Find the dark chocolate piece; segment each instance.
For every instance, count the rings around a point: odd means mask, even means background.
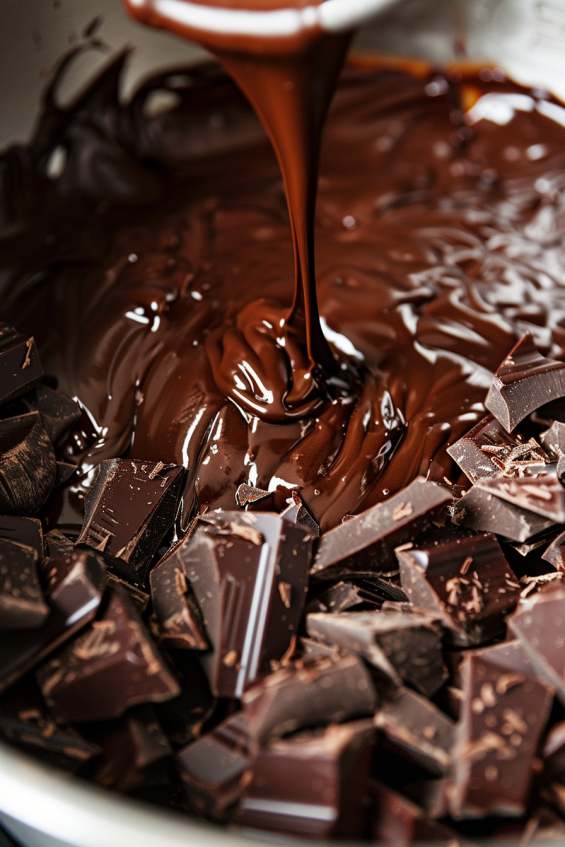
[[[519,639],[505,641],[488,647],[482,648],[466,655],[476,656],[495,664],[504,669],[519,672],[525,676],[535,678],[537,674],[534,666],[529,656],[522,643]]]
[[[401,550],[397,550],[402,586],[413,604],[435,615],[446,628],[450,642],[460,646],[478,645],[490,640],[504,631],[506,615],[514,608],[520,596],[520,585],[507,562],[494,535],[484,534],[450,539],[447,543]]]
[[[452,500],[452,496],[445,488],[419,477],[406,488],[388,500],[373,507],[343,524],[339,525],[322,536],[311,572],[312,576],[325,579],[350,573],[379,573],[395,566],[393,548],[413,538],[415,534],[427,527],[440,507]]]
[[[473,483],[479,480],[500,474],[504,467],[504,460],[510,457],[514,448],[524,448],[524,440],[520,434],[508,434],[493,416],[489,415],[476,424],[469,432],[448,448],[447,452]],[[523,457],[535,459],[536,450],[531,450]]]
[[[524,813],[534,770],[534,763],[540,738],[548,718],[553,696],[552,690],[542,683],[513,670],[508,670],[479,656],[470,655],[464,662],[461,669],[465,697],[458,727],[458,736],[453,758],[453,791],[450,798],[451,813],[456,818],[479,817],[489,815],[518,816]]]
[[[161,764],[172,755],[171,748],[160,726],[153,707],[148,704],[132,708],[112,725],[111,730],[101,739],[102,754],[92,775],[94,781],[108,788],[126,792],[141,786],[157,782],[168,774],[154,767],[157,763]]]
[[[319,538],[321,533],[319,526],[305,505],[299,494],[295,491],[292,491],[292,504],[289,510],[285,510],[283,514],[285,518],[301,525],[305,527],[311,531],[314,537]]]
[[[311,637],[336,645],[345,651],[360,654],[397,685],[405,682],[430,697],[441,687],[447,676],[442,660],[441,647],[441,630],[428,616],[392,611],[375,611],[308,614],[307,619],[307,631]]]
[[[272,492],[257,488],[243,482],[238,488],[235,495],[236,504],[242,508],[250,504],[253,504],[273,495]]]
[[[460,842],[455,832],[445,825],[429,818],[423,810],[409,799],[380,782],[372,781],[371,786],[371,834],[374,842],[395,847],[421,842],[449,847],[459,847]]]
[[[540,434],[540,442],[553,459],[557,461],[565,455],[565,422],[555,420],[547,431]]]
[[[96,479],[85,501],[85,516],[82,530],[77,542],[87,544],[94,548],[126,561],[143,578],[146,570],[162,539],[173,524],[184,477],[183,466],[136,460],[113,459],[102,462]]]
[[[271,831],[299,837],[318,838],[360,838],[365,834],[369,778],[375,732],[370,721],[357,721],[319,731],[306,733],[273,742],[257,752],[252,764],[251,774],[232,821],[241,827]]]
[[[486,408],[495,416],[508,432],[512,431],[521,421],[534,411],[549,402],[565,396],[565,363],[543,357],[534,344],[532,336],[528,333],[515,345],[497,370],[485,402]]]
[[[74,543],[58,529],[54,529],[45,535],[45,540],[47,547],[47,553],[50,558],[60,558],[70,554],[74,549]]]
[[[144,612],[149,603],[150,597],[148,594],[135,585],[128,581],[123,580],[107,568],[106,573],[106,584],[112,588],[117,586],[126,591],[140,612]]]
[[[451,764],[455,729],[455,723],[426,698],[408,689],[402,688],[383,701],[374,718],[375,724],[386,736],[390,743],[414,762],[437,777],[447,774]]]
[[[554,538],[542,555],[542,559],[548,562],[561,572],[565,572],[565,531]]]
[[[164,647],[205,650],[210,648],[201,614],[191,586],[186,577],[178,551],[169,555],[151,571],[150,580],[153,608],[160,630],[159,644]]]
[[[453,522],[457,525],[470,528],[480,532],[495,533],[511,541],[524,542],[555,527],[555,521],[504,501],[487,490],[481,488],[479,483],[474,486],[455,504],[452,517]]]
[[[137,704],[164,701],[180,694],[180,687],[165,664],[149,636],[133,603],[125,592],[113,589],[101,616],[89,627],[37,670],[37,678],[44,697],[56,720],[66,722],[96,721],[120,716],[129,708]]]
[[[207,521],[198,528],[193,538],[177,547],[169,561],[174,560],[192,586],[202,614],[211,650],[200,655],[214,693],[218,696],[241,697],[245,687],[270,669],[270,661],[282,659],[297,631],[304,603],[313,538],[309,532],[299,525],[293,525],[273,513],[223,512],[207,517]]]
[[[509,479],[502,477],[494,477],[476,483],[479,487],[510,503],[558,523],[565,523],[565,489],[558,479],[555,465],[548,465],[546,469],[535,475]]]
[[[36,514],[47,499],[54,485],[56,476],[56,463],[54,451],[38,412],[32,412],[21,416],[0,420],[0,510],[3,514],[26,516]]]
[[[321,612],[325,612],[338,613],[350,609],[370,607],[368,608],[379,608],[383,600],[379,598],[380,602],[364,596],[362,591],[355,583],[341,581],[322,592],[313,600],[309,603],[306,609],[306,613]]]
[[[77,466],[72,464],[58,461],[56,463],[56,471],[54,487],[64,485],[77,470]]]
[[[50,609],[50,614],[43,626],[37,629],[15,633],[0,633],[0,692],[6,689],[35,665],[95,617],[104,592],[104,564],[98,556],[78,550],[63,559],[46,559],[39,574],[44,584],[44,593]]]
[[[0,323],[0,403],[5,403],[23,394],[38,385],[43,376],[43,372],[33,337],[24,336],[11,327],[4,323]]]
[[[550,584],[541,591],[522,601],[516,612],[508,620],[508,627],[513,636],[519,639],[530,660],[538,678],[544,681],[554,689],[558,698],[565,704],[565,666],[563,660],[563,650],[565,643],[563,632],[565,617],[565,586]]]
[[[170,653],[181,685],[181,693],[173,699],[153,705],[159,722],[170,743],[177,748],[185,746],[200,736],[202,728],[211,715],[216,702],[212,694],[205,674],[200,664],[191,652],[184,650]]]
[[[76,402],[63,393],[53,390],[43,385],[41,385],[27,393],[21,398],[20,403],[29,411],[37,411],[40,415],[49,438],[53,444],[57,444],[70,428],[78,423],[81,418],[81,409]]]
[[[44,544],[42,526],[41,521],[33,518],[4,515],[0,515],[0,537],[8,540],[17,542],[26,546],[31,547],[37,552],[38,562],[44,558]]]
[[[44,599],[37,572],[37,564],[38,556],[36,550],[13,541],[0,539],[0,630],[24,630],[40,627],[46,620],[49,614],[49,608]]]

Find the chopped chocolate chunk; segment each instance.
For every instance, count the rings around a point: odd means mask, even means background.
[[[493,416],[489,415],[478,423],[460,439],[448,448],[447,452],[473,483],[479,480],[500,474],[504,467],[504,460],[511,456],[514,449],[525,447],[524,440],[520,434],[508,434]],[[532,455],[531,449],[526,457],[531,459]]]
[[[396,551],[399,562],[402,586],[414,605],[436,615],[446,628],[449,641],[459,646],[477,645],[490,640],[504,631],[506,615],[514,608],[520,596],[520,585],[508,564],[494,535],[482,534],[469,537],[452,538],[447,543]]]
[[[565,423],[558,421],[554,421],[547,431],[540,434],[540,440],[543,446],[550,455],[556,461],[565,456]]]
[[[486,660],[497,665],[506,670],[515,671],[525,676],[535,678],[537,674],[532,662],[521,641],[517,639],[514,639],[476,650],[469,654]]]
[[[489,661],[481,656],[471,655],[463,663],[461,670],[465,697],[457,730],[458,736],[453,758],[452,776],[454,784],[450,800],[451,813],[456,818],[479,817],[489,815],[518,816],[524,813],[534,769],[534,763],[540,738],[548,718],[554,692],[542,683]]]
[[[58,529],[54,529],[45,535],[45,540],[47,547],[47,553],[50,558],[60,558],[70,554],[74,549],[74,543],[68,538]]]
[[[548,465],[544,470],[535,476],[509,479],[502,477],[494,477],[477,483],[481,488],[510,503],[552,520],[557,523],[565,523],[565,489],[558,479],[555,465]]]
[[[0,403],[5,403],[37,386],[43,377],[43,372],[35,344],[34,339],[23,335],[4,323],[0,323]]]
[[[38,556],[36,550],[13,541],[0,539],[0,630],[24,630],[40,627],[49,616],[49,608],[44,599],[37,572],[37,562]]]
[[[174,554],[175,566],[180,568],[193,588],[212,650],[201,654],[201,660],[209,679],[212,689],[217,696],[240,697],[246,687],[262,673],[268,672],[271,660],[281,660],[297,631],[304,604],[313,538],[310,532],[271,513],[222,512],[211,516],[198,529],[193,538],[177,547]]]
[[[140,612],[144,612],[149,603],[150,596],[136,585],[122,579],[108,569],[106,571],[106,584],[110,587],[119,587],[127,592]]]
[[[565,572],[565,531],[554,538],[542,555],[542,559],[548,562],[561,572]]]
[[[94,721],[121,716],[128,708],[141,703],[158,702],[178,696],[180,688],[152,642],[133,603],[125,592],[113,589],[103,613],[83,632],[38,669],[37,678],[43,695],[56,720],[65,722]]]
[[[402,687],[384,700],[374,718],[375,724],[385,735],[390,743],[404,753],[409,759],[436,776],[443,776],[448,772],[451,762],[451,754],[454,741],[455,723],[423,696]]]
[[[497,370],[485,402],[486,407],[509,433],[528,415],[545,404],[565,396],[565,363],[543,357],[534,344],[532,336],[528,332],[513,348]]]
[[[183,466],[135,460],[114,459],[101,462],[96,480],[85,500],[85,517],[78,543],[85,543],[98,550],[106,552],[125,561],[144,578],[145,572],[163,537],[173,525],[184,477]]]
[[[69,481],[70,477],[77,471],[77,467],[75,465],[59,461],[56,461],[56,471],[54,487],[60,486]]]
[[[42,560],[44,556],[44,544],[42,526],[40,521],[36,519],[16,516],[0,515],[0,537],[10,541],[14,541],[34,549],[37,553],[38,561]]]
[[[98,556],[81,551],[76,551],[64,558],[46,560],[40,572],[46,599],[51,612],[44,624],[38,629],[0,634],[0,692],[6,689],[35,665],[95,617],[104,592],[105,565]]]
[[[390,499],[371,508],[361,514],[325,533],[321,539],[311,572],[313,576],[324,579],[343,576],[352,573],[372,573],[385,571],[395,565],[393,548],[411,539],[429,524],[437,511],[453,499],[448,491],[435,483],[418,478],[405,489]]]
[[[410,800],[382,783],[373,781],[371,785],[372,802],[371,807],[371,834],[374,842],[394,847],[418,842],[422,842],[450,847],[458,847],[460,842],[455,832],[446,826],[426,816],[425,812]]]
[[[350,609],[368,606],[374,608],[379,608],[382,602],[375,602],[363,596],[360,588],[352,582],[346,582],[342,581],[337,583],[321,593],[307,605],[306,613],[319,612],[327,612],[338,613]]]
[[[307,619],[307,631],[310,636],[338,646],[345,651],[360,654],[396,684],[406,683],[430,697],[441,687],[447,676],[442,660],[441,647],[441,630],[426,616],[401,612],[376,610],[355,612],[308,614]]]
[[[272,495],[271,491],[260,489],[245,483],[242,483],[238,488],[235,495],[236,504],[243,508],[248,505],[258,502]]]
[[[43,385],[41,385],[26,394],[19,400],[23,407],[30,412],[37,411],[40,415],[49,438],[53,444],[57,444],[70,428],[78,423],[81,418],[81,409],[76,402],[61,392],[55,391]]]
[[[480,481],[472,487],[455,505],[452,520],[456,525],[468,527],[480,532],[495,533],[507,539],[522,543],[542,533],[555,528],[555,522],[549,518],[544,517],[528,510],[504,501],[487,490],[481,487]]]
[[[160,630],[159,644],[164,647],[206,650],[209,646],[201,613],[195,598],[191,585],[186,578],[179,547],[152,570],[150,576],[151,593],[154,611]]]
[[[14,743],[53,765],[72,771],[78,771],[91,757],[101,754],[101,747],[87,740],[73,727],[56,723],[46,707],[33,678],[28,678],[22,680],[0,699],[0,737]]]
[[[155,773],[155,765],[170,757],[172,750],[160,726],[153,707],[148,703],[131,709],[113,724],[111,728],[101,739],[102,754],[92,775],[94,781],[108,788],[120,791],[130,791],[142,784],[150,783],[160,776],[159,772]]]
[[[565,666],[563,662],[563,650],[564,646],[563,623],[565,619],[565,587],[560,584],[550,583],[546,588],[521,601],[517,610],[508,620],[508,628],[512,635],[519,639],[532,664],[537,677],[545,682],[553,688],[558,698],[565,704]]]
[[[376,692],[369,673],[361,660],[353,655],[341,655],[335,652],[329,655],[310,656],[309,660],[290,665],[271,674],[248,689],[243,696],[242,704],[252,735],[259,743],[303,728],[373,714],[377,703]]]
[[[258,751],[252,763],[251,773],[232,822],[242,827],[271,831],[299,837],[338,838],[361,838],[366,828],[368,784],[375,733],[370,721],[356,721],[318,731],[305,732],[293,737],[275,741]]]
[[[9,515],[34,515],[46,501],[54,486],[56,475],[56,462],[54,450],[42,423],[39,413],[34,412],[0,421],[0,512]]]
[[[309,529],[316,538],[320,538],[320,527],[306,507],[298,493],[294,490],[292,493],[292,503],[289,510],[285,510],[284,517]]]

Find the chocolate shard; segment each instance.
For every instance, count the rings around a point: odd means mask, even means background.
[[[478,423],[460,439],[448,448],[447,452],[472,482],[498,475],[504,467],[504,460],[508,458],[515,448],[522,448],[525,443],[523,437],[519,434],[508,434],[492,415],[488,415]]]
[[[555,528],[555,523],[552,519],[544,517],[528,510],[504,501],[487,490],[480,487],[480,483],[473,486],[454,506],[452,520],[456,525],[470,528],[479,532],[494,533],[505,539],[522,543],[547,531]]]
[[[557,523],[565,523],[565,489],[558,479],[555,465],[548,465],[544,470],[534,476],[508,479],[503,477],[495,477],[476,483],[479,487],[503,500],[547,518]]]
[[[533,664],[521,641],[517,639],[513,639],[476,650],[469,654],[491,662],[506,670],[515,671],[527,677],[535,678],[537,674]]]
[[[44,558],[44,541],[41,521],[36,519],[17,516],[0,515],[0,538],[19,543],[32,548],[36,551],[39,562]]]
[[[173,648],[205,650],[209,648],[209,644],[201,613],[192,588],[186,577],[178,551],[168,556],[151,571],[150,577],[151,595],[154,613],[158,622],[160,633],[159,646]]]
[[[21,416],[0,420],[0,510],[3,514],[26,516],[36,514],[47,499],[53,488],[56,476],[56,462],[54,450],[42,423],[39,413],[33,412]]]
[[[448,773],[452,760],[452,749],[455,738],[455,723],[426,698],[406,688],[401,688],[384,700],[374,718],[375,724],[384,734],[392,746],[398,749],[411,760],[435,776],[443,776]]]
[[[343,650],[361,655],[377,668],[397,686],[405,682],[430,697],[441,687],[447,677],[441,654],[442,631],[428,616],[394,611],[375,610],[355,612],[308,614],[306,623],[308,634],[312,637],[336,645]]]
[[[321,533],[319,525],[315,520],[296,491],[292,491],[292,499],[295,510],[292,516],[295,523],[297,523],[305,527],[311,531],[314,537],[319,538]],[[288,521],[290,518],[290,513],[285,516]]]
[[[184,478],[184,470],[182,466],[136,460],[111,459],[101,463],[96,480],[85,500],[85,518],[77,543],[82,543],[126,561],[143,579],[146,571],[164,536],[173,525]]]
[[[106,584],[111,588],[118,587],[127,592],[131,599],[141,614],[145,611],[149,603],[150,595],[135,585],[118,577],[115,573],[107,569],[106,572]]]
[[[565,423],[555,420],[546,432],[541,433],[540,438],[541,443],[554,461],[558,461],[561,457],[565,456]]]
[[[40,628],[18,632],[0,633],[0,692],[4,691],[61,644],[94,618],[103,597],[105,569],[102,560],[96,555],[76,551],[64,558],[45,560],[40,572],[46,599],[50,609],[49,617]]]
[[[248,689],[243,696],[242,705],[253,738],[261,745],[268,740],[305,728],[373,714],[377,704],[377,695],[369,673],[364,664],[357,656],[340,654],[335,652],[323,656],[310,654],[309,658],[274,672]]]
[[[522,337],[504,360],[496,372],[485,403],[486,408],[492,413],[509,433],[525,418],[544,404],[565,396],[565,363],[545,358],[535,346],[532,335],[528,333]]]
[[[496,537],[490,533],[466,537],[455,537],[446,542],[397,551],[402,587],[414,605],[436,615],[446,629],[448,640],[456,646],[472,646],[484,643],[504,632],[506,616],[516,605],[520,596],[520,585],[505,558]]]
[[[565,572],[565,530],[553,539],[541,557],[543,560],[548,562],[560,572]]]
[[[67,482],[70,478],[77,470],[77,466],[72,464],[58,461],[56,463],[56,472],[55,476],[54,487],[60,486]]]
[[[74,772],[82,768],[85,763],[102,752],[98,745],[84,738],[73,726],[56,724],[44,703],[33,678],[28,677],[22,680],[0,699],[0,737],[20,747],[52,765]]]
[[[250,775],[232,822],[241,827],[264,830],[298,837],[319,838],[362,838],[366,828],[369,779],[375,732],[369,720],[352,722],[275,741],[258,751],[253,761]]]
[[[24,408],[31,412],[35,411],[39,412],[46,431],[51,442],[56,445],[72,426],[76,425],[81,419],[81,409],[76,402],[63,393],[53,390],[44,385],[40,385],[23,396],[20,401]]]
[[[24,336],[5,323],[0,323],[0,403],[5,403],[25,393],[39,384],[43,376],[43,372],[33,337]]]
[[[92,779],[99,784],[111,789],[124,792],[132,791],[142,785],[154,784],[168,778],[168,773],[156,765],[161,765],[172,756],[172,750],[161,728],[153,707],[149,703],[131,709],[113,724],[100,740],[102,755],[97,761],[95,769],[92,774]]]
[[[120,716],[129,708],[137,704],[163,701],[179,695],[180,688],[150,638],[133,603],[125,591],[111,590],[108,603],[96,620],[79,636],[67,644],[37,670],[37,679],[46,702],[57,721],[68,722],[96,721]]]
[[[47,553],[50,558],[60,558],[70,554],[74,551],[74,543],[58,529],[54,529],[45,535],[45,541],[47,548]]]
[[[242,483],[238,488],[235,495],[236,504],[242,508],[243,508],[250,504],[258,502],[271,496],[272,492],[255,487],[245,483]]]
[[[313,539],[312,534],[299,525],[293,525],[273,513],[223,512],[208,516],[190,540],[178,546],[174,554],[175,561],[192,587],[202,615],[211,650],[201,654],[201,660],[215,695],[239,698],[247,686],[262,674],[270,671],[270,662],[283,657],[296,634],[304,605]]]
[[[463,702],[453,760],[452,778],[454,784],[450,800],[451,814],[456,818],[482,817],[488,815],[521,816],[526,808],[539,741],[548,718],[553,696],[553,690],[537,680],[529,678],[516,671],[506,669],[479,656],[470,655],[464,662],[461,669],[465,698]]]
[[[371,784],[371,833],[373,842],[394,847],[422,842],[450,847],[459,847],[460,841],[456,833],[445,824],[441,824],[427,816],[423,809],[404,796],[380,782],[374,781]]]
[[[31,547],[0,538],[0,630],[24,630],[40,627],[46,620],[49,614],[49,608],[44,599],[37,572],[37,551]]]
[[[542,590],[521,601],[517,610],[508,620],[508,629],[513,636],[519,639],[532,664],[538,679],[542,680],[554,689],[557,697],[565,704],[565,667],[563,663],[563,622],[565,618],[565,588],[560,584],[551,583]]]
[[[452,500],[451,494],[436,483],[417,478],[406,488],[385,502],[381,503],[327,532],[321,538],[311,571],[312,576],[325,579],[358,573],[378,573],[395,566],[393,548],[413,539],[414,535],[429,525],[440,508]]]

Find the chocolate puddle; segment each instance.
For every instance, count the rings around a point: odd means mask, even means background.
[[[458,473],[444,450],[480,419],[491,375],[524,329],[531,329],[541,350],[562,358],[564,306],[562,187],[565,179],[563,108],[546,95],[520,87],[489,72],[446,75],[425,69],[418,74],[371,64],[345,71],[329,115],[322,154],[316,225],[317,280],[322,325],[340,359],[365,372],[361,391],[322,399],[315,415],[274,424],[241,411],[217,384],[210,355],[215,335],[231,327],[238,343],[249,334],[248,347],[274,384],[285,385],[288,371],[267,358],[258,326],[248,322],[244,309],[263,297],[275,327],[278,309],[291,310],[293,245],[275,158],[248,106],[222,73],[209,66],[149,81],[128,106],[119,105],[117,91],[122,57],[68,110],[59,110],[50,96],[31,145],[10,150],[2,160],[2,318],[35,335],[46,371],[89,411],[67,452],[82,462],[83,480],[70,488],[51,514],[63,525],[77,525],[90,467],[116,454],[188,465],[185,515],[197,500],[200,508],[234,508],[236,488],[243,482],[274,492],[253,508],[283,508],[293,486],[323,529],[397,491],[418,473],[456,482]],[[49,160],[58,145],[65,150],[66,163],[58,178],[47,178]],[[163,91],[177,99],[172,109],[156,115],[154,105]],[[236,357],[228,346],[225,361]],[[464,105],[469,125],[460,119]]]

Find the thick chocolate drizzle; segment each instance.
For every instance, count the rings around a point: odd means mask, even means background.
[[[90,468],[104,458],[119,455],[186,464],[189,470],[184,509],[234,507],[236,487],[243,481],[275,493],[256,507],[281,508],[294,485],[323,529],[397,491],[418,473],[456,481],[454,466],[444,450],[480,419],[491,376],[523,330],[530,329],[542,351],[564,358],[565,280],[563,257],[564,109],[542,92],[530,92],[483,69],[479,74],[410,73],[373,64],[345,71],[329,115],[322,154],[316,221],[317,280],[322,327],[336,357],[358,376],[357,388],[320,397],[312,415],[273,423],[236,405],[215,377],[210,354],[215,334],[263,332],[241,313],[262,298],[270,326],[292,309],[292,240],[280,178],[272,151],[249,107],[222,73],[210,66],[151,80],[127,107],[118,105],[118,82],[122,57],[68,110],[59,110],[50,97],[31,145],[10,150],[1,161],[2,318],[35,335],[46,371],[56,377],[60,389],[80,398],[88,414],[68,449],[82,465],[82,481],[73,485],[51,513],[63,524],[77,523]],[[259,336],[249,346],[267,377],[264,388],[285,384],[288,372]],[[56,180],[46,175],[56,147],[64,148],[67,162]],[[179,99],[173,109],[154,114],[163,90]]]

